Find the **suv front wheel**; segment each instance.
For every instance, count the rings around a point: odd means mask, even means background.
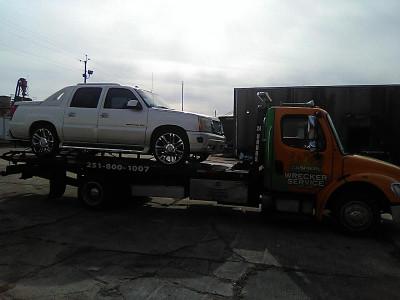
[[[172,128],[170,129],[164,129],[156,133],[153,140],[153,155],[155,156],[156,160],[166,165],[176,165],[185,163],[188,158],[189,154],[189,144],[188,139],[185,132],[177,129]]]

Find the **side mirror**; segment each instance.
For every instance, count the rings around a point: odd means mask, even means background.
[[[317,118],[314,116],[310,115],[308,116],[307,129],[307,134],[308,148],[312,153],[316,151],[317,147],[316,146],[316,141],[317,137],[316,134]]]
[[[129,100],[127,104],[127,108],[132,109],[140,109],[140,105],[138,101],[139,100]]]

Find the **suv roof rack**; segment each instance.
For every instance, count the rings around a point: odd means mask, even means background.
[[[314,100],[311,100],[305,103],[281,103],[281,106],[288,107],[315,107],[315,105]]]

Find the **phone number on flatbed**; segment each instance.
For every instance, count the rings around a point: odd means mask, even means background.
[[[86,164],[86,168],[97,169],[115,170],[120,171],[144,172],[148,172],[150,168],[149,166],[143,165],[135,166],[137,165],[125,165],[108,163],[104,164],[105,163],[95,162],[87,162]]]

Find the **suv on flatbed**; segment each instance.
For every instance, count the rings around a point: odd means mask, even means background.
[[[216,118],[172,109],[157,94],[144,90],[116,84],[80,84],[61,89],[43,101],[19,102],[15,103],[11,110],[10,135],[16,140],[29,140],[33,151],[40,155],[55,155],[63,148],[69,148],[115,152],[127,152],[145,154],[153,154],[158,161],[164,164],[171,165],[185,162],[191,155],[199,161],[206,159],[210,153],[221,153],[225,145],[225,139],[220,121]]]

